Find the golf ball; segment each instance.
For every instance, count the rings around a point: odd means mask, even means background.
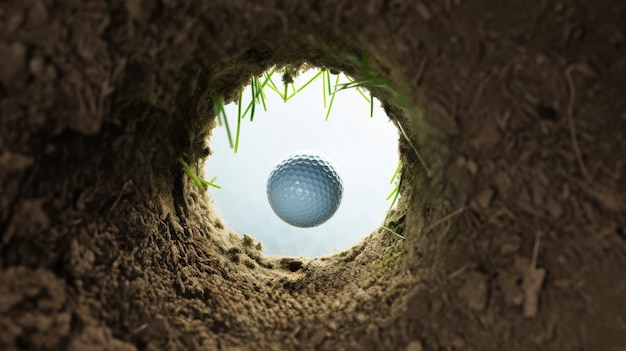
[[[304,228],[317,226],[325,222],[333,216],[340,204],[343,191],[343,185],[340,177],[334,165],[326,158],[318,153],[306,150],[302,150],[289,155],[282,160],[272,171],[267,182],[267,193],[269,202],[274,212],[285,222],[294,226]]]

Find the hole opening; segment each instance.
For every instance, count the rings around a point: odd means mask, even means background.
[[[230,228],[242,234],[248,234],[263,242],[266,254],[315,257],[336,253],[351,247],[384,224],[388,209],[394,208],[399,195],[398,183],[401,166],[398,153],[398,132],[375,97],[357,81],[339,72],[305,65],[301,68],[273,68],[258,76],[254,76],[234,103],[216,107],[216,122],[209,142],[213,153],[205,163],[205,173],[222,188],[208,187],[215,206]],[[271,170],[283,156],[299,149],[317,150],[335,163],[344,185],[344,193],[337,213],[321,225],[305,229],[294,227],[280,220],[272,210],[267,200],[265,184]],[[296,193],[309,193],[309,189],[297,180],[292,186]],[[311,199],[317,201],[315,192],[311,189]],[[255,105],[251,102],[255,94]]]

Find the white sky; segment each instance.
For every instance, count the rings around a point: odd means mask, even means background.
[[[216,182],[222,189],[209,188],[209,193],[214,202],[214,206],[228,227],[241,235],[247,234],[262,242],[265,255],[289,255],[313,257],[329,254],[349,248],[381,225],[391,202],[385,199],[395,186],[388,184],[398,164],[397,140],[398,132],[375,99],[374,117],[370,119],[370,104],[354,89],[343,90],[336,94],[328,121],[324,121],[326,114],[322,94],[322,80],[318,78],[286,103],[274,92],[266,88],[267,113],[257,104],[253,123],[247,117],[242,122],[238,154],[229,147],[227,134],[223,126],[215,128],[210,144],[214,152],[207,161],[204,174],[207,179],[217,176]],[[300,149],[311,149],[323,154],[334,162],[343,180],[344,192],[340,207],[331,219],[318,227],[302,229],[290,226],[276,216],[269,205],[266,194],[266,182],[271,171],[284,156]],[[225,110],[234,140],[236,126],[237,104],[229,104]],[[310,69],[295,80],[296,89],[316,74]],[[251,93],[248,87],[244,92],[243,110],[247,106]],[[272,80],[282,89],[281,75],[275,75]],[[341,82],[348,82],[343,75]],[[333,84],[336,76],[332,75]]]

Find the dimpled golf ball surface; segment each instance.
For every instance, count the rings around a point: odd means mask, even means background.
[[[332,163],[319,153],[308,151],[299,151],[288,156],[279,163],[270,174],[267,185],[267,193],[270,205],[279,218],[291,225],[304,228],[317,226],[327,221],[337,210],[341,201],[343,190],[343,184],[336,169]]]

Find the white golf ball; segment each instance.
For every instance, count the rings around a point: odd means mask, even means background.
[[[317,226],[325,222],[333,216],[340,204],[343,191],[342,181],[335,167],[330,160],[318,153],[306,150],[302,150],[289,155],[278,164],[270,174],[267,185],[267,193],[269,202],[274,212],[285,222],[294,226],[304,228]]]

